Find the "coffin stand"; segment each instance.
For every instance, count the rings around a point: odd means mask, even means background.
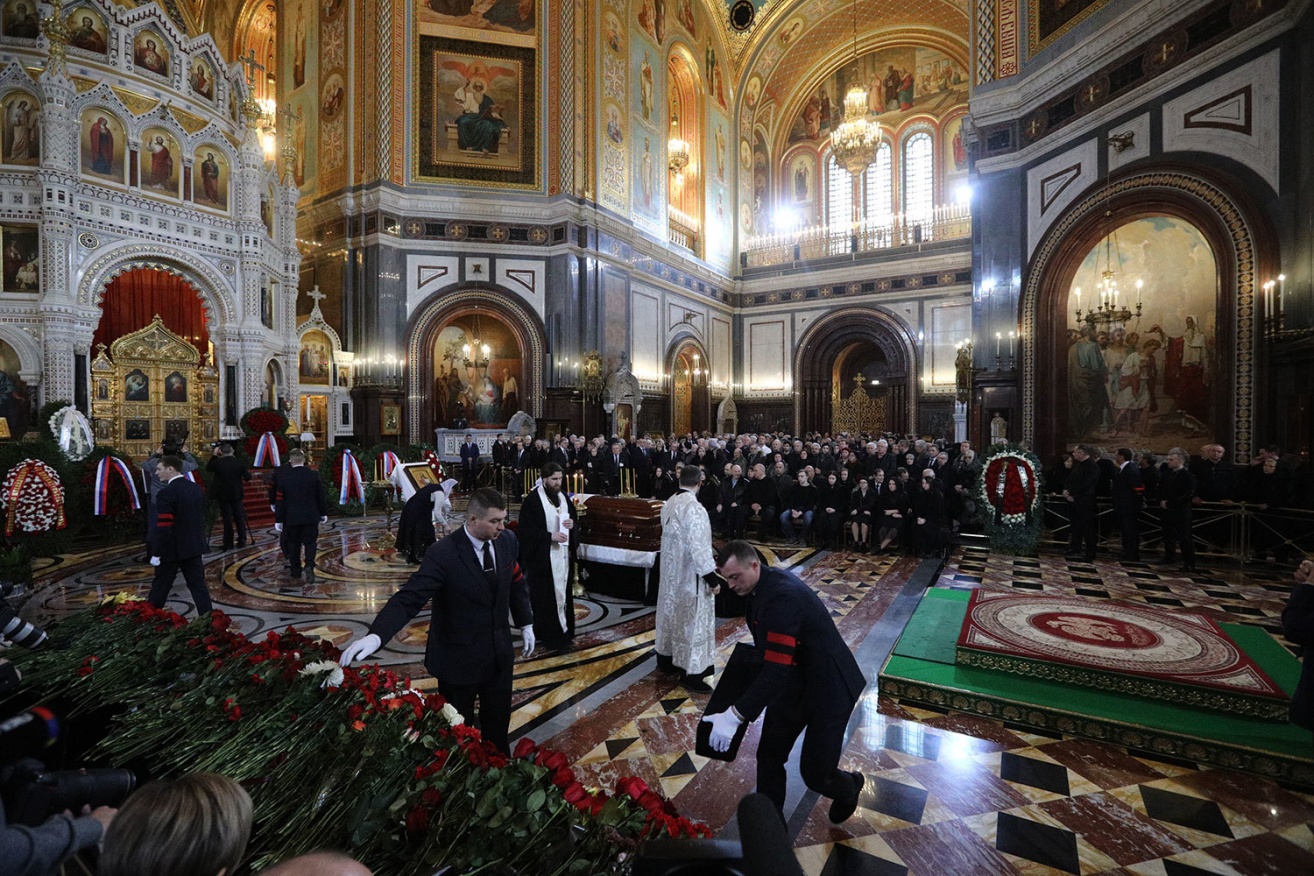
[[[595,496],[583,499],[583,511],[579,519],[579,538],[578,561],[588,591],[655,605],[660,573],[659,557],[661,548],[661,513],[664,503],[656,500]]]

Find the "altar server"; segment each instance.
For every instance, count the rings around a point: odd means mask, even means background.
[[[710,692],[711,688],[704,679],[712,673],[715,654],[715,596],[719,589],[710,522],[706,509],[698,502],[697,493],[704,472],[695,465],[685,465],[680,474],[680,490],[662,507],[662,533],[655,647],[659,669],[683,671],[683,686],[694,692]]]

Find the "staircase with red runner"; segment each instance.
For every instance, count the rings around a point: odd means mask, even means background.
[[[249,529],[255,530],[274,526],[274,514],[270,509],[267,478],[272,477],[273,469],[252,469],[252,481],[245,482],[244,505]]]

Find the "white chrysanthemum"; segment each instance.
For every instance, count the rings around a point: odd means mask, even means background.
[[[341,685],[345,677],[342,667],[337,662],[325,660],[309,664],[299,671],[301,675],[313,676],[323,673],[328,673],[328,677],[323,681],[322,686],[329,687],[336,687]]]

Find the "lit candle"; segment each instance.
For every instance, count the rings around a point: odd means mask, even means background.
[[[1279,287],[1278,285],[1277,312],[1278,316],[1283,315],[1284,303],[1285,274],[1279,274],[1278,279]]]
[[[1009,335],[1010,341],[1010,356],[1011,358],[1015,356],[1015,348],[1016,334],[1014,331],[1010,331]]]
[[[996,336],[996,357],[998,358],[1000,355],[1000,350],[1002,338],[1002,333],[997,331]]]
[[[1139,279],[1136,281],[1137,295],[1137,303],[1138,307],[1142,304],[1142,296],[1143,280]]]

